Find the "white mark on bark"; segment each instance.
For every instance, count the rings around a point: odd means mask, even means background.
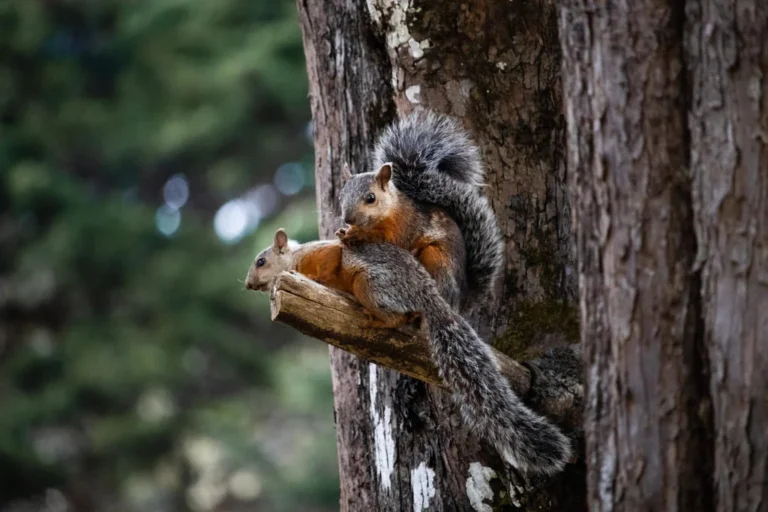
[[[609,512],[613,509],[614,486],[616,467],[616,450],[615,439],[613,435],[609,435],[601,448],[602,456],[600,460],[600,477],[598,485],[598,491],[601,504],[601,510]],[[598,382],[598,371],[596,365],[591,365],[589,371],[589,380],[594,383]],[[596,385],[592,385],[587,400],[597,400],[597,396],[598,390]]]
[[[369,363],[369,383],[370,405],[371,415],[373,416],[377,413],[376,409],[377,387],[377,366],[373,363]]]
[[[410,7],[410,0],[368,0],[367,4],[371,17],[376,23],[380,23],[386,16],[389,27],[386,35],[387,45],[391,48],[395,48],[400,45],[408,42],[410,35],[407,24],[407,14]]]
[[[409,51],[414,60],[418,60],[424,56],[424,50],[430,46],[429,40],[418,42],[411,36],[408,25],[408,15],[412,12],[417,12],[421,9],[412,7],[412,0],[367,0],[367,6],[372,18],[376,24],[384,28],[388,53],[392,62],[392,83],[395,91],[403,91],[404,72],[401,66],[397,64],[398,49],[403,45],[407,45]]]
[[[376,4],[377,4],[376,0],[367,0],[367,4],[368,10],[372,20],[373,20],[374,24],[379,25],[381,24],[382,18],[381,13]]]
[[[384,412],[383,417],[379,413],[377,405],[377,366],[371,362],[369,370],[370,413],[374,429],[374,449],[375,465],[379,479],[384,490],[389,490],[391,486],[391,477],[394,470],[394,458],[395,446],[392,433],[391,422],[391,408],[387,406],[384,407]]]
[[[424,53],[422,45],[413,38],[411,37],[408,41],[409,50],[412,57],[417,60],[423,57]]]
[[[418,84],[407,88],[405,92],[407,99],[413,104],[420,104],[420,96],[421,88]]]
[[[469,467],[469,476],[466,482],[466,491],[470,504],[475,511],[482,512],[492,512],[491,506],[483,502],[486,500],[492,501],[493,497],[493,492],[490,486],[490,481],[497,476],[496,472],[491,468],[483,466],[478,462],[472,462]]]
[[[419,512],[428,509],[430,503],[430,499],[434,497],[436,492],[434,485],[434,478],[435,474],[434,470],[426,466],[425,462],[421,462],[419,466],[411,471],[411,480],[414,503],[414,512]]]
[[[394,469],[394,456],[395,446],[392,433],[391,424],[391,407],[385,407],[383,418],[377,417],[375,421],[374,441],[377,472],[383,489],[389,490],[391,486],[391,479]]]
[[[405,78],[405,74],[403,69],[399,67],[393,67],[392,74],[392,86],[395,91],[402,91],[403,89]]]
[[[606,446],[601,461],[599,487],[599,493],[601,504],[601,510],[608,512],[613,511],[614,483],[614,477],[616,469],[615,448],[611,442],[610,446]]]
[[[507,68],[508,64],[506,62],[500,61],[496,63],[496,67],[500,70],[503,71]]]
[[[343,76],[345,68],[347,64],[345,57],[344,36],[341,30],[336,30],[334,33],[334,48],[336,49],[337,57],[335,60],[336,68],[336,76]]]

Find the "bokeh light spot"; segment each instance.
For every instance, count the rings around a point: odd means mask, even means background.
[[[286,163],[279,167],[275,174],[274,181],[276,187],[283,195],[290,196],[297,194],[304,187],[304,174],[302,166],[297,163]]]
[[[177,174],[170,177],[164,186],[163,191],[163,196],[166,203],[171,209],[179,209],[185,205],[189,198],[189,186],[187,178],[181,174]]]
[[[233,200],[224,204],[217,212],[214,219],[214,228],[220,239],[226,242],[234,242],[240,239],[244,235],[248,225],[248,207],[240,200]]]
[[[158,208],[156,215],[156,226],[159,232],[166,236],[171,236],[177,231],[180,226],[181,220],[181,214],[178,209],[174,209],[166,204]]]

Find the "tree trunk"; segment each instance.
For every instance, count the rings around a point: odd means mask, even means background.
[[[470,0],[462,2],[368,0],[298,0],[309,76],[315,138],[317,187],[321,236],[330,237],[337,226],[340,174],[345,164],[355,171],[364,168],[375,136],[398,115],[422,105],[460,118],[482,150],[488,170],[488,192],[506,240],[506,270],[495,301],[473,320],[480,334],[500,350],[519,360],[540,356],[549,349],[578,341],[578,315],[569,204],[566,189],[564,137],[565,122],[560,112],[560,58],[554,6],[546,1]],[[570,465],[564,473],[550,479],[526,477],[503,465],[497,453],[467,434],[444,391],[422,384],[415,398],[395,393],[399,375],[331,348],[341,485],[341,510],[419,510],[580,510],[585,508],[584,466],[580,463]],[[557,375],[558,358],[549,351],[546,359],[528,362]],[[534,403],[542,397],[525,397]]]
[[[768,171],[767,138],[768,8],[762,0],[736,2],[690,0],[685,3],[657,0],[634,2],[567,0],[561,4],[560,20],[570,169],[573,181],[581,303],[582,337],[587,368],[585,427],[588,473],[588,499],[591,510],[768,510],[766,467],[768,460],[768,320]]]
[[[704,339],[710,365],[715,435],[714,452],[714,481],[718,511],[768,511],[768,4],[763,0],[701,0],[688,2],[686,9],[688,64],[691,73],[690,110],[691,164],[696,233],[698,237],[705,324]]]

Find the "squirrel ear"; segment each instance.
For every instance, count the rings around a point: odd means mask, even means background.
[[[351,178],[351,174],[348,163],[343,164],[342,173],[342,184],[344,184]]]
[[[378,184],[382,190],[386,191],[388,185],[391,178],[392,170],[392,164],[388,162],[383,164],[377,172],[375,178]]]
[[[284,229],[280,227],[275,233],[273,247],[274,251],[279,254],[287,247],[288,242],[288,238],[286,233]]]

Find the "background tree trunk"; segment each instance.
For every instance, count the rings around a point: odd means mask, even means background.
[[[578,341],[578,314],[575,307],[576,287],[565,171],[564,120],[561,114],[560,63],[555,7],[546,1],[513,2],[498,0],[396,2],[388,0],[298,0],[309,74],[315,138],[317,187],[321,236],[330,237],[337,226],[340,173],[345,164],[355,172],[366,168],[368,152],[380,130],[400,114],[422,105],[459,117],[481,147],[488,169],[488,192],[507,243],[507,264],[496,302],[474,321],[480,333],[500,350],[518,359],[532,358],[551,348]],[[399,396],[394,390],[400,376],[331,348],[340,465],[342,510],[568,510],[585,508],[584,465],[570,465],[565,473],[551,479],[526,478],[504,467],[496,453],[467,434],[442,390],[421,385],[416,397]]]
[[[761,0],[737,2],[689,0],[685,3],[651,0],[632,2],[569,0],[562,2],[560,24],[568,126],[569,168],[572,172],[581,290],[582,334],[587,370],[585,422],[590,510],[768,510],[766,463],[768,459],[768,320],[768,193],[767,126],[768,8]]]
[[[691,168],[696,232],[698,237],[705,325],[704,340],[710,363],[711,379],[709,383],[714,412],[714,480],[718,511],[768,510],[768,4],[763,0],[701,0],[686,2],[687,59],[691,77],[689,126],[691,141]]]

